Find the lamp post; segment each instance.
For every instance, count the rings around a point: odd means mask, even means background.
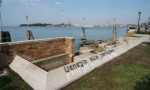
[[[2,33],[3,27],[2,23],[1,10],[0,11],[0,21],[1,25],[0,30],[0,42],[2,42]],[[1,9],[2,0],[0,0],[0,7]]]
[[[148,19],[148,28],[150,25],[150,16]]]
[[[140,22],[141,12],[139,10],[138,14],[139,18],[138,19],[138,28],[137,33],[141,32],[140,31]]]
[[[1,30],[3,30],[2,19],[1,14],[1,10],[0,11],[0,20],[1,26]],[[0,8],[1,8],[2,0],[0,0]]]

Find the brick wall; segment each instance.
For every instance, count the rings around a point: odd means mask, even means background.
[[[127,35],[129,37],[134,37],[132,36],[136,33],[132,32],[128,32]]]
[[[74,39],[72,38],[56,38],[54,39],[49,39],[37,40],[33,40],[17,42],[13,42],[0,44],[0,64],[7,64],[11,62],[17,54],[18,55],[19,55],[24,58],[30,61],[33,61],[39,59],[48,57],[61,54],[63,53],[67,53],[68,55],[69,60],[68,63],[72,62],[72,59],[69,59],[73,57],[74,53]]]

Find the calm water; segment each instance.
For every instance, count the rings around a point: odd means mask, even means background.
[[[36,39],[50,38],[61,37],[74,37],[76,40],[76,49],[79,48],[80,38],[80,34],[81,30],[80,28],[70,27],[30,27],[28,28],[32,31],[35,38]],[[92,40],[94,40],[107,39],[112,37],[112,28],[90,28],[86,30],[87,39]],[[10,31],[11,37],[13,42],[14,41],[18,41],[25,40],[27,39],[26,32],[26,27],[20,27],[10,26],[8,27],[4,27],[4,30]],[[127,28],[117,28],[117,36],[126,36],[126,32]]]

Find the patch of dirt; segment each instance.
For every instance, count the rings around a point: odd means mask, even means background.
[[[144,59],[135,61],[135,63],[141,65],[141,64],[144,65],[150,65],[150,59],[146,58],[145,59],[143,58]]]

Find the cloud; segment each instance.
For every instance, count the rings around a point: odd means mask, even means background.
[[[14,5],[14,6],[19,6],[17,5],[21,6],[25,7],[23,6],[28,7],[32,7],[32,9],[41,9],[45,11],[49,11],[52,10],[48,7],[50,6],[48,6],[43,3],[42,4],[43,0],[3,0],[3,3],[9,6]],[[17,7],[13,7],[15,8]]]
[[[21,5],[28,6],[36,6],[40,5],[40,0],[18,0]]]
[[[6,4],[10,4],[15,3],[19,0],[3,0],[2,3]]]
[[[6,4],[19,4],[25,6],[36,6],[40,5],[40,1],[42,0],[4,0],[3,2]]]
[[[58,1],[54,3],[57,5],[59,5],[63,3]]]

